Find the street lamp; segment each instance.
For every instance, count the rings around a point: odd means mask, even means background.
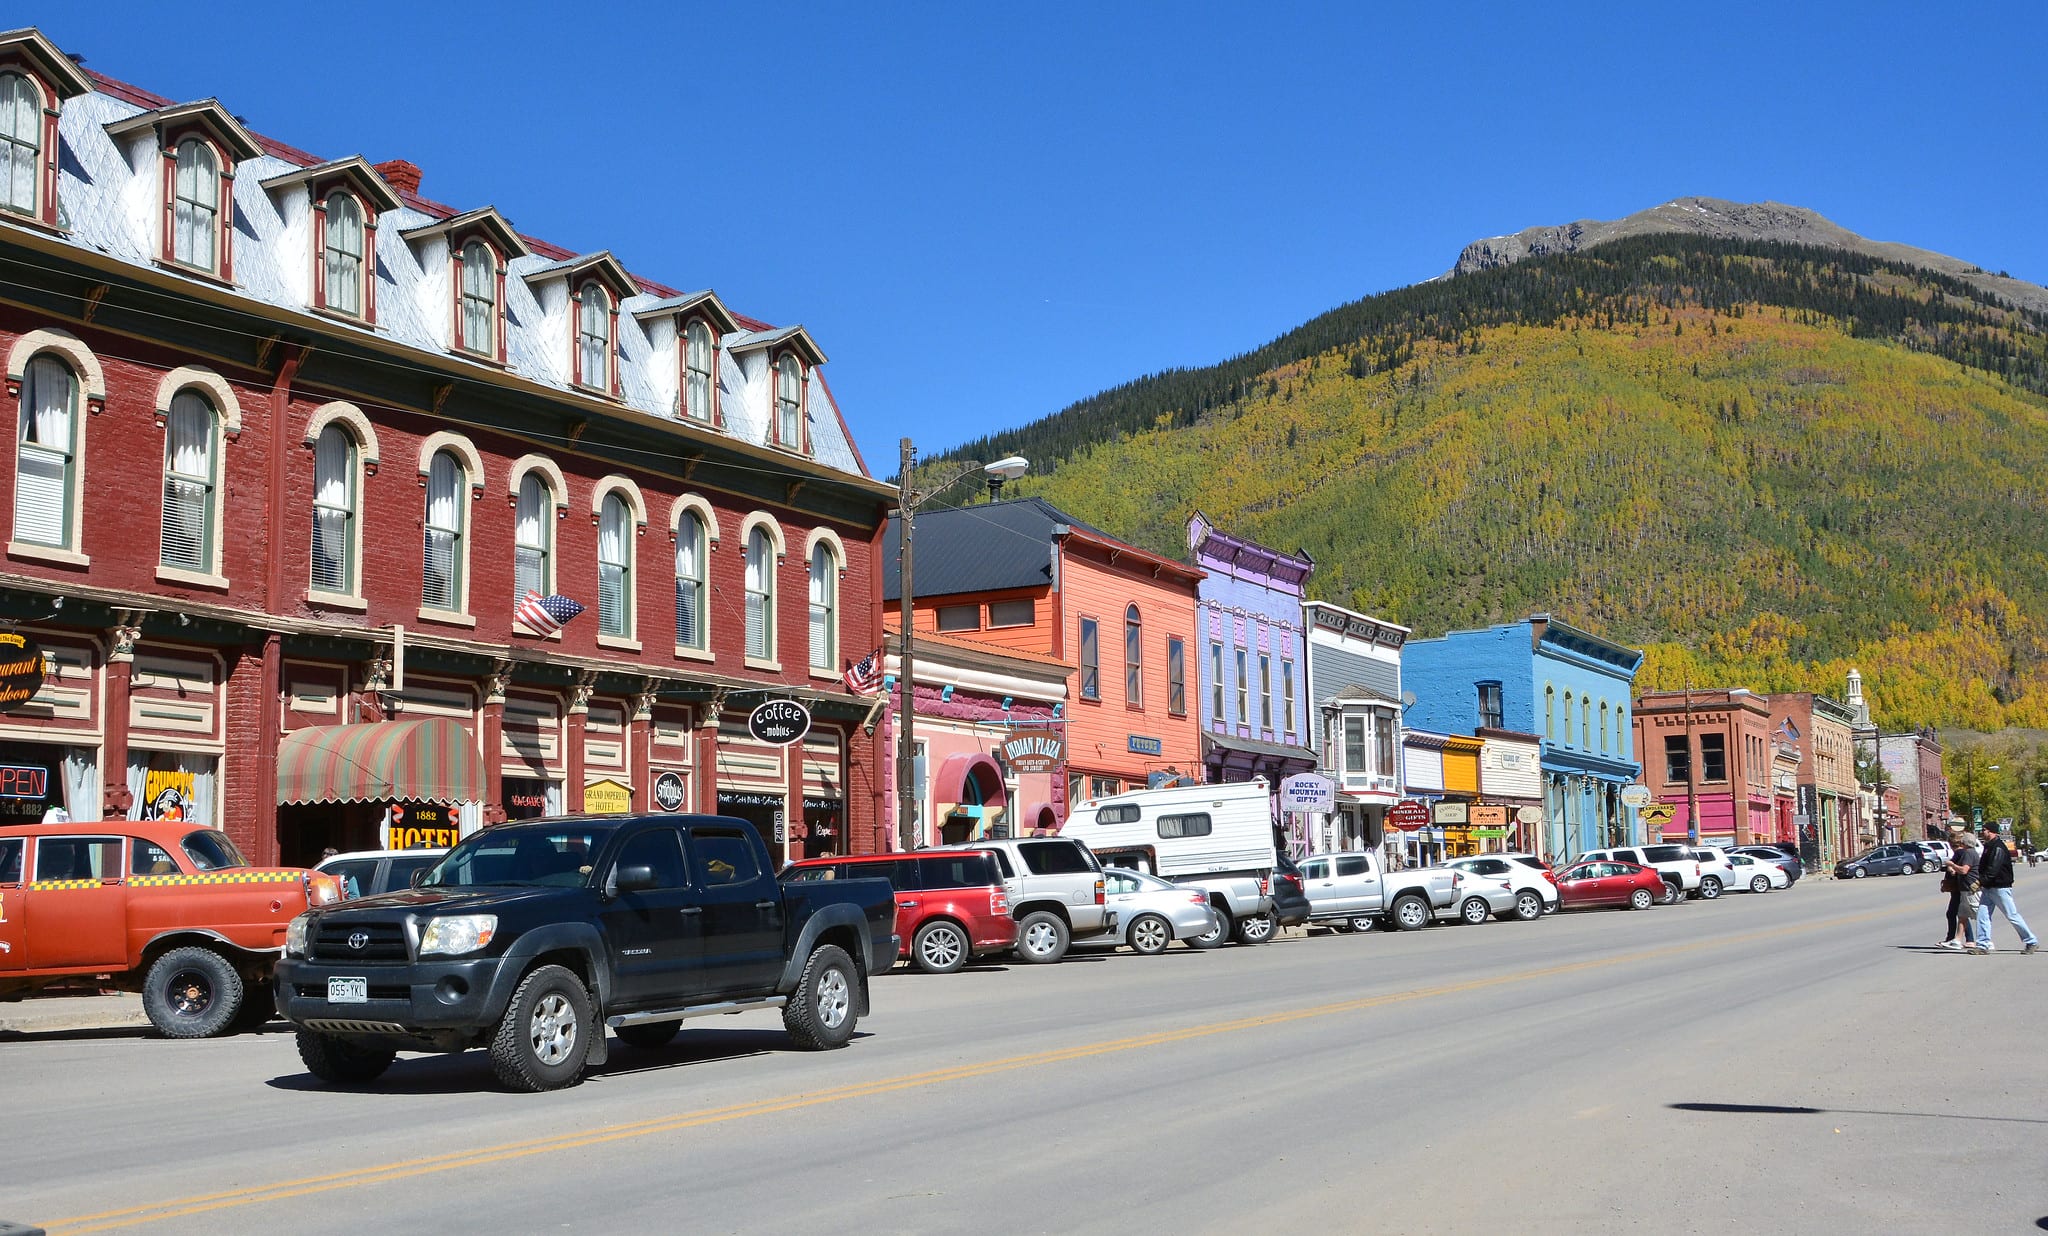
[[[898,681],[901,721],[897,765],[900,850],[916,849],[919,830],[914,775],[914,686],[913,527],[915,510],[928,499],[978,471],[985,475],[992,501],[1004,483],[1028,472],[1028,459],[1014,455],[987,464],[973,463],[934,488],[913,490],[911,482],[917,452],[908,436],[900,440],[899,499],[899,561],[901,622]]]

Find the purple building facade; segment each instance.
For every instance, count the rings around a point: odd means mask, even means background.
[[[1199,669],[1199,715],[1205,776],[1209,782],[1239,782],[1262,776],[1276,789],[1283,777],[1316,768],[1306,679],[1307,647],[1302,608],[1307,581],[1316,564],[1305,552],[1280,552],[1219,530],[1198,512],[1188,522],[1190,561],[1208,573],[1198,589],[1194,653]]]

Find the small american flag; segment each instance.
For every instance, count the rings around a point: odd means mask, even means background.
[[[844,681],[849,690],[858,695],[869,695],[879,693],[882,678],[879,657],[880,650],[878,649],[847,668],[843,676]]]
[[[514,618],[528,628],[544,636],[558,633],[565,624],[583,612],[585,607],[572,599],[559,595],[542,596],[530,589],[515,607]]]

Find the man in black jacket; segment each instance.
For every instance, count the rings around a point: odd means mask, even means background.
[[[1982,825],[1983,849],[1978,871],[1981,887],[1981,900],[1974,924],[1974,949],[1980,952],[1994,951],[1990,936],[1992,909],[1998,908],[2021,937],[2023,953],[2031,954],[2037,950],[2037,938],[2017,911],[2012,892],[2014,869],[2011,851],[2000,836],[1995,822]]]

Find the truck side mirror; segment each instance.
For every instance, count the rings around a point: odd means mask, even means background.
[[[645,865],[631,865],[616,868],[611,884],[611,890],[621,894],[647,890],[657,887],[658,882],[651,866]]]

